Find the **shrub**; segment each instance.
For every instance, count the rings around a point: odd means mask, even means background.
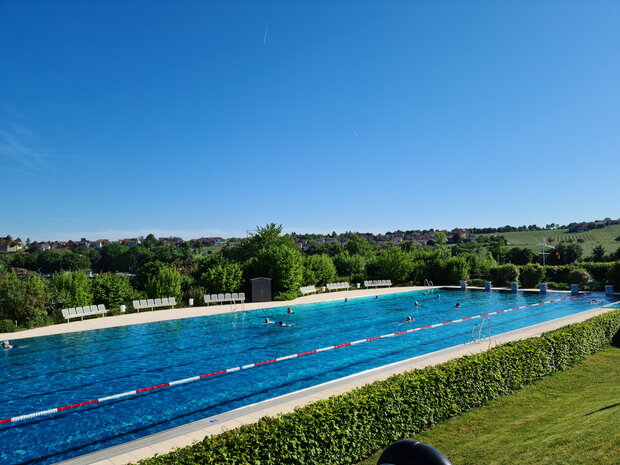
[[[549,374],[572,365],[609,344],[620,329],[620,309],[545,334],[541,337],[509,343],[484,353],[463,357],[440,365],[393,376],[388,379],[358,388],[348,393],[317,402],[277,417],[265,417],[255,423],[209,437],[198,443],[169,453],[140,461],[142,465],[195,464],[250,464],[345,465],[358,462],[379,448],[395,440],[414,435],[438,423],[472,408],[479,407],[500,396],[508,394]]]
[[[469,281],[469,285],[472,286],[483,287],[485,282],[485,280],[483,279],[472,279]]]
[[[17,328],[12,320],[6,319],[2,319],[4,320],[0,320],[0,333],[4,333],[13,332],[17,330]]]
[[[560,283],[551,281],[547,281],[547,283],[548,289],[559,290],[569,290],[571,286],[567,283]]]
[[[526,288],[532,288],[536,287],[539,283],[543,282],[545,275],[545,270],[541,265],[537,264],[529,264],[522,267],[520,271],[520,281],[522,286]]]
[[[585,262],[580,265],[590,274],[591,278],[600,283],[606,283],[607,281],[608,275],[614,264],[613,262],[609,262],[593,263]]]
[[[278,295],[274,297],[274,301],[285,301],[292,300],[296,299],[300,295],[299,291],[289,291],[287,292],[283,292]]]
[[[519,276],[519,271],[518,267],[512,264],[503,265],[492,267],[489,272],[490,279],[495,286],[507,286],[511,282],[517,281]]]
[[[608,275],[608,280],[610,284],[614,285],[616,289],[620,289],[620,262],[618,262],[609,270]]]
[[[590,280],[590,276],[588,272],[582,269],[574,269],[569,272],[568,278],[569,276],[568,282],[572,284],[585,284]]]

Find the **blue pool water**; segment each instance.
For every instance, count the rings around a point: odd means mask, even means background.
[[[423,296],[421,291],[366,298],[357,298],[318,304],[296,305],[294,314],[286,314],[286,308],[267,309],[20,340],[15,341],[15,349],[0,351],[1,386],[0,395],[0,419],[89,400],[202,374],[401,330],[567,296],[559,293],[546,294],[440,290],[441,298]],[[0,464],[48,464],[98,450],[253,403],[362,371],[469,341],[474,320],[371,342],[205,379],[194,383],[159,390],[20,423],[0,425]],[[514,311],[490,317],[493,335],[592,308],[589,296]],[[288,328],[262,324],[265,317],[293,325]],[[416,319],[413,323],[400,324],[409,314]],[[415,299],[422,304],[417,310],[414,304]]]

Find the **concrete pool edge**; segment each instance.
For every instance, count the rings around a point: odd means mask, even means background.
[[[242,425],[254,423],[263,417],[292,412],[296,408],[343,393],[373,382],[386,379],[395,374],[442,363],[452,359],[488,350],[494,340],[499,344],[539,336],[546,332],[617,309],[598,307],[592,309],[494,336],[490,342],[486,341],[476,344],[472,343],[455,346],[348,376],[243,407],[135,440],[61,462],[62,465],[123,465],[190,445],[208,436],[215,435]]]

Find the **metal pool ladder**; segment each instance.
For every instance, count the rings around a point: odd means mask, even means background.
[[[484,340],[488,340],[491,341],[491,326],[489,317],[484,317],[480,324],[476,323],[472,326],[471,335],[472,343],[478,343]],[[487,335],[484,334],[485,326],[486,321],[486,325]]]

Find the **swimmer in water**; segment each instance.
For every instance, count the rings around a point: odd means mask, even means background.
[[[265,318],[264,324],[274,324],[275,322],[270,320],[269,318]]]
[[[420,306],[419,302],[417,301],[415,301],[415,306]]]
[[[404,322],[406,323],[407,322],[413,322],[414,320],[411,316],[407,316],[407,317]]]
[[[292,309],[292,307],[288,307],[287,312],[289,314],[293,314],[294,312]]]
[[[344,301],[345,303],[348,302],[348,298],[345,298]]]
[[[11,346],[8,340],[6,340],[2,342],[2,348],[5,349],[9,349],[13,348],[12,344]]]
[[[593,304],[597,304],[602,303],[596,299],[592,299],[590,303]]]
[[[459,304],[458,302],[455,306],[455,308],[461,308],[460,302]]]
[[[441,297],[439,293],[436,298],[439,299],[441,299],[439,298]]]
[[[379,296],[377,295],[376,294],[375,299],[379,299]]]
[[[284,327],[288,326],[287,324],[282,321],[278,321],[280,322],[278,323],[280,327]]]
[[[424,291],[423,296],[427,296],[427,293],[425,292]]]

